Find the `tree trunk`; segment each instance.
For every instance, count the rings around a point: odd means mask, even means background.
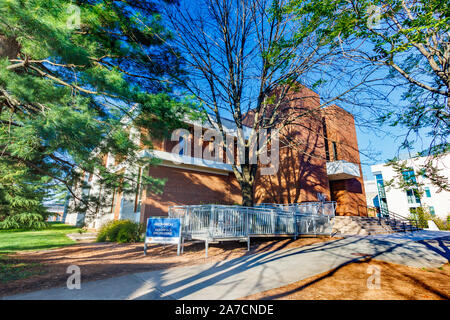
[[[254,196],[253,187],[253,183],[246,182],[242,182],[244,183],[241,183],[242,195],[242,205],[248,207],[253,207],[254,203]]]
[[[9,38],[5,36],[0,34],[0,58],[4,58],[6,57],[10,59],[14,59],[18,57],[17,56],[20,50],[20,46],[18,42],[13,38]]]
[[[241,187],[242,201],[242,206],[253,207],[254,203],[254,190],[256,171],[257,166],[253,165],[242,165],[241,167],[242,173],[240,178],[238,181]]]

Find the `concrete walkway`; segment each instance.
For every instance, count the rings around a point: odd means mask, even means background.
[[[450,232],[428,231],[388,235],[356,236],[334,241],[316,244],[310,246],[256,254],[226,261],[133,274],[104,280],[82,283],[80,290],[69,290],[65,288],[58,288],[7,297],[3,299],[37,299],[41,300],[74,299],[206,299],[210,300],[225,299],[235,299],[292,283],[361,259],[363,255],[369,255],[376,259],[417,267],[438,267],[450,261]]]

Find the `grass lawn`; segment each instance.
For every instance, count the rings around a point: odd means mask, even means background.
[[[47,268],[43,264],[37,263],[22,263],[15,260],[8,259],[4,256],[0,256],[0,284],[4,284],[10,281],[29,278],[29,277],[33,276],[47,273]]]
[[[59,223],[51,223],[49,228],[37,231],[29,230],[0,230],[0,283],[4,284],[11,281],[28,278],[32,276],[48,273],[48,269],[43,264],[32,262],[23,263],[7,256],[9,254],[20,251],[30,251],[56,248],[76,243],[77,242],[67,237],[66,234],[78,232],[79,228]]]
[[[37,231],[29,230],[0,230],[0,254],[4,254],[13,253],[18,251],[31,250],[41,250],[55,248],[76,243],[77,242],[67,237],[66,234],[78,232],[79,228],[59,223],[51,223],[49,228]]]
[[[204,243],[186,241],[184,255],[176,256],[176,246],[167,246],[152,244],[148,247],[148,256],[143,255],[143,243],[82,243],[53,250],[30,251],[8,256],[10,264],[39,264],[41,268],[45,268],[45,273],[38,274],[39,268],[31,269],[37,273],[27,277],[23,270],[24,278],[6,281],[0,284],[0,297],[32,291],[64,286],[68,280],[67,267],[74,264],[81,268],[83,282],[105,279],[133,273],[161,270],[173,267],[190,266],[210,262],[219,262],[253,254],[285,249],[289,249],[335,240],[337,238],[316,238],[308,237],[295,240],[291,238],[255,238],[251,243],[251,251],[248,253],[246,243],[228,241],[221,244],[212,244],[208,251],[208,258],[205,258]],[[6,277],[11,280],[11,275]]]

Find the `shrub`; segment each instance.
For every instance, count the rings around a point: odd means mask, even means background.
[[[436,225],[440,230],[450,230],[450,215],[448,215],[446,220],[442,219],[438,217],[433,217],[432,219]]]
[[[134,222],[130,220],[113,220],[103,225],[100,229],[97,236],[97,242],[114,242],[125,243],[136,242],[140,241],[143,228],[141,224]]]
[[[428,220],[430,220],[433,218],[432,217],[428,211],[424,208],[422,207],[416,207],[414,213],[411,214],[409,219],[413,222],[417,222],[420,229],[421,228],[428,228]]]

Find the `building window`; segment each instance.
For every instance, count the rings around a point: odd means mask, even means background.
[[[406,191],[408,202],[408,203],[412,204],[421,203],[419,194],[417,189],[411,189]]]
[[[431,215],[431,216],[435,216],[435,210],[433,206],[429,206],[429,211]]]
[[[334,157],[334,161],[337,161],[338,159],[337,145],[335,141],[333,141],[332,144]]]
[[[326,161],[330,161],[330,157],[329,150],[327,142],[325,145],[325,153]]]
[[[179,155],[184,155],[185,153],[185,139],[183,137],[179,137],[179,147],[180,145]]]
[[[373,198],[373,203],[374,207],[380,207],[380,203],[379,200],[378,195]]]
[[[134,211],[135,213],[138,212],[138,208],[140,212],[141,200],[141,190],[140,185],[141,181],[141,176],[142,168],[139,168],[138,173],[137,189],[136,191],[135,200]]]
[[[84,178],[84,182],[82,184],[82,194],[84,198],[90,197],[89,196],[91,187],[90,183],[93,175],[91,173],[85,172]]]
[[[415,203],[414,198],[413,200],[413,195],[412,190],[407,190],[406,192],[408,203],[413,204],[411,203]]]
[[[116,193],[116,189],[115,188],[111,191],[113,191],[112,194],[112,200],[110,212],[113,213],[115,208]]]
[[[426,197],[430,198],[431,197],[431,193],[429,187],[425,187],[425,189]]]
[[[386,198],[385,189],[384,185],[383,176],[381,174],[377,174],[376,177],[377,187],[380,199],[381,198]]]
[[[414,170],[410,169],[406,171],[404,171],[402,172],[403,178],[405,182],[413,184],[417,184],[416,178],[415,175]]]
[[[383,178],[382,174],[376,174],[375,177],[376,177],[377,185],[380,184],[382,184],[384,186]]]
[[[377,184],[378,195],[380,208],[380,212],[383,216],[387,216],[389,215],[389,211],[388,209],[386,196],[383,178],[382,174],[376,174],[375,176]]]
[[[325,142],[324,147],[325,145],[325,151],[326,161],[330,161],[329,143],[327,132],[327,130],[325,118],[322,118],[323,129]]]

